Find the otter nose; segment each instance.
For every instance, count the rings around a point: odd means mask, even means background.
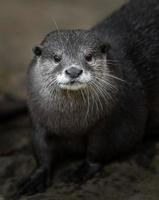
[[[75,67],[71,67],[64,72],[71,78],[76,78],[80,76],[83,72],[84,71]]]

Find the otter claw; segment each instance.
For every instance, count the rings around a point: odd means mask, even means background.
[[[15,200],[18,200],[21,196],[25,194],[28,195],[32,195],[36,193],[41,193],[45,192],[46,189],[48,185],[47,184],[48,175],[47,170],[41,169],[39,169],[35,171],[30,177],[26,178],[18,184],[17,193],[13,196],[15,196]]]
[[[82,183],[93,177],[102,167],[99,163],[91,163],[86,161],[82,163],[81,164],[76,170],[70,170],[65,178],[65,182]]]

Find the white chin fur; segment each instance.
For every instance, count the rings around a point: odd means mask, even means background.
[[[70,90],[78,90],[86,87],[86,84],[82,83],[81,84],[79,83],[75,83],[73,84],[59,84],[59,87],[63,89]]]
[[[86,87],[87,83],[91,80],[91,76],[90,73],[83,73],[82,76],[79,77],[77,81],[78,81],[80,82],[76,82],[72,84],[68,83],[70,82],[70,78],[66,76],[64,72],[62,74],[58,74],[56,78],[56,80],[60,88],[70,90],[78,90]]]

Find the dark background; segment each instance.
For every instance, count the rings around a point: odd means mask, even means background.
[[[75,28],[89,28],[121,6],[126,0],[59,0],[9,0],[0,0],[0,200],[4,200],[4,196],[8,196],[15,191],[15,183],[30,172],[34,168],[35,164],[31,151],[29,134],[31,130],[31,126],[26,108],[26,104],[20,99],[26,99],[26,87],[25,78],[26,70],[32,56],[32,47],[40,42],[49,31],[56,29],[54,22],[55,20],[60,30],[62,28],[68,29]],[[43,194],[38,194],[31,197],[24,197],[20,200],[159,200],[159,143],[152,140],[147,140],[140,150],[127,158],[116,160],[106,166],[102,172],[86,183],[80,186],[72,184],[65,184],[59,179],[60,175],[55,176],[53,185]],[[16,115],[19,111],[20,115]]]

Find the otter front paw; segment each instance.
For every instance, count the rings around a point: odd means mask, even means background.
[[[45,191],[48,186],[50,182],[48,180],[48,170],[42,168],[38,168],[40,169],[35,170],[31,175],[20,182],[17,187],[17,191],[14,199],[19,199],[22,195],[26,194],[27,195],[32,195],[36,193],[41,193]]]
[[[99,163],[94,163],[87,161],[83,161],[85,162],[82,162],[80,166],[77,169],[73,170],[67,171],[67,175],[65,177],[65,181],[67,182],[82,183],[93,177],[96,173],[102,169],[102,165]]]

